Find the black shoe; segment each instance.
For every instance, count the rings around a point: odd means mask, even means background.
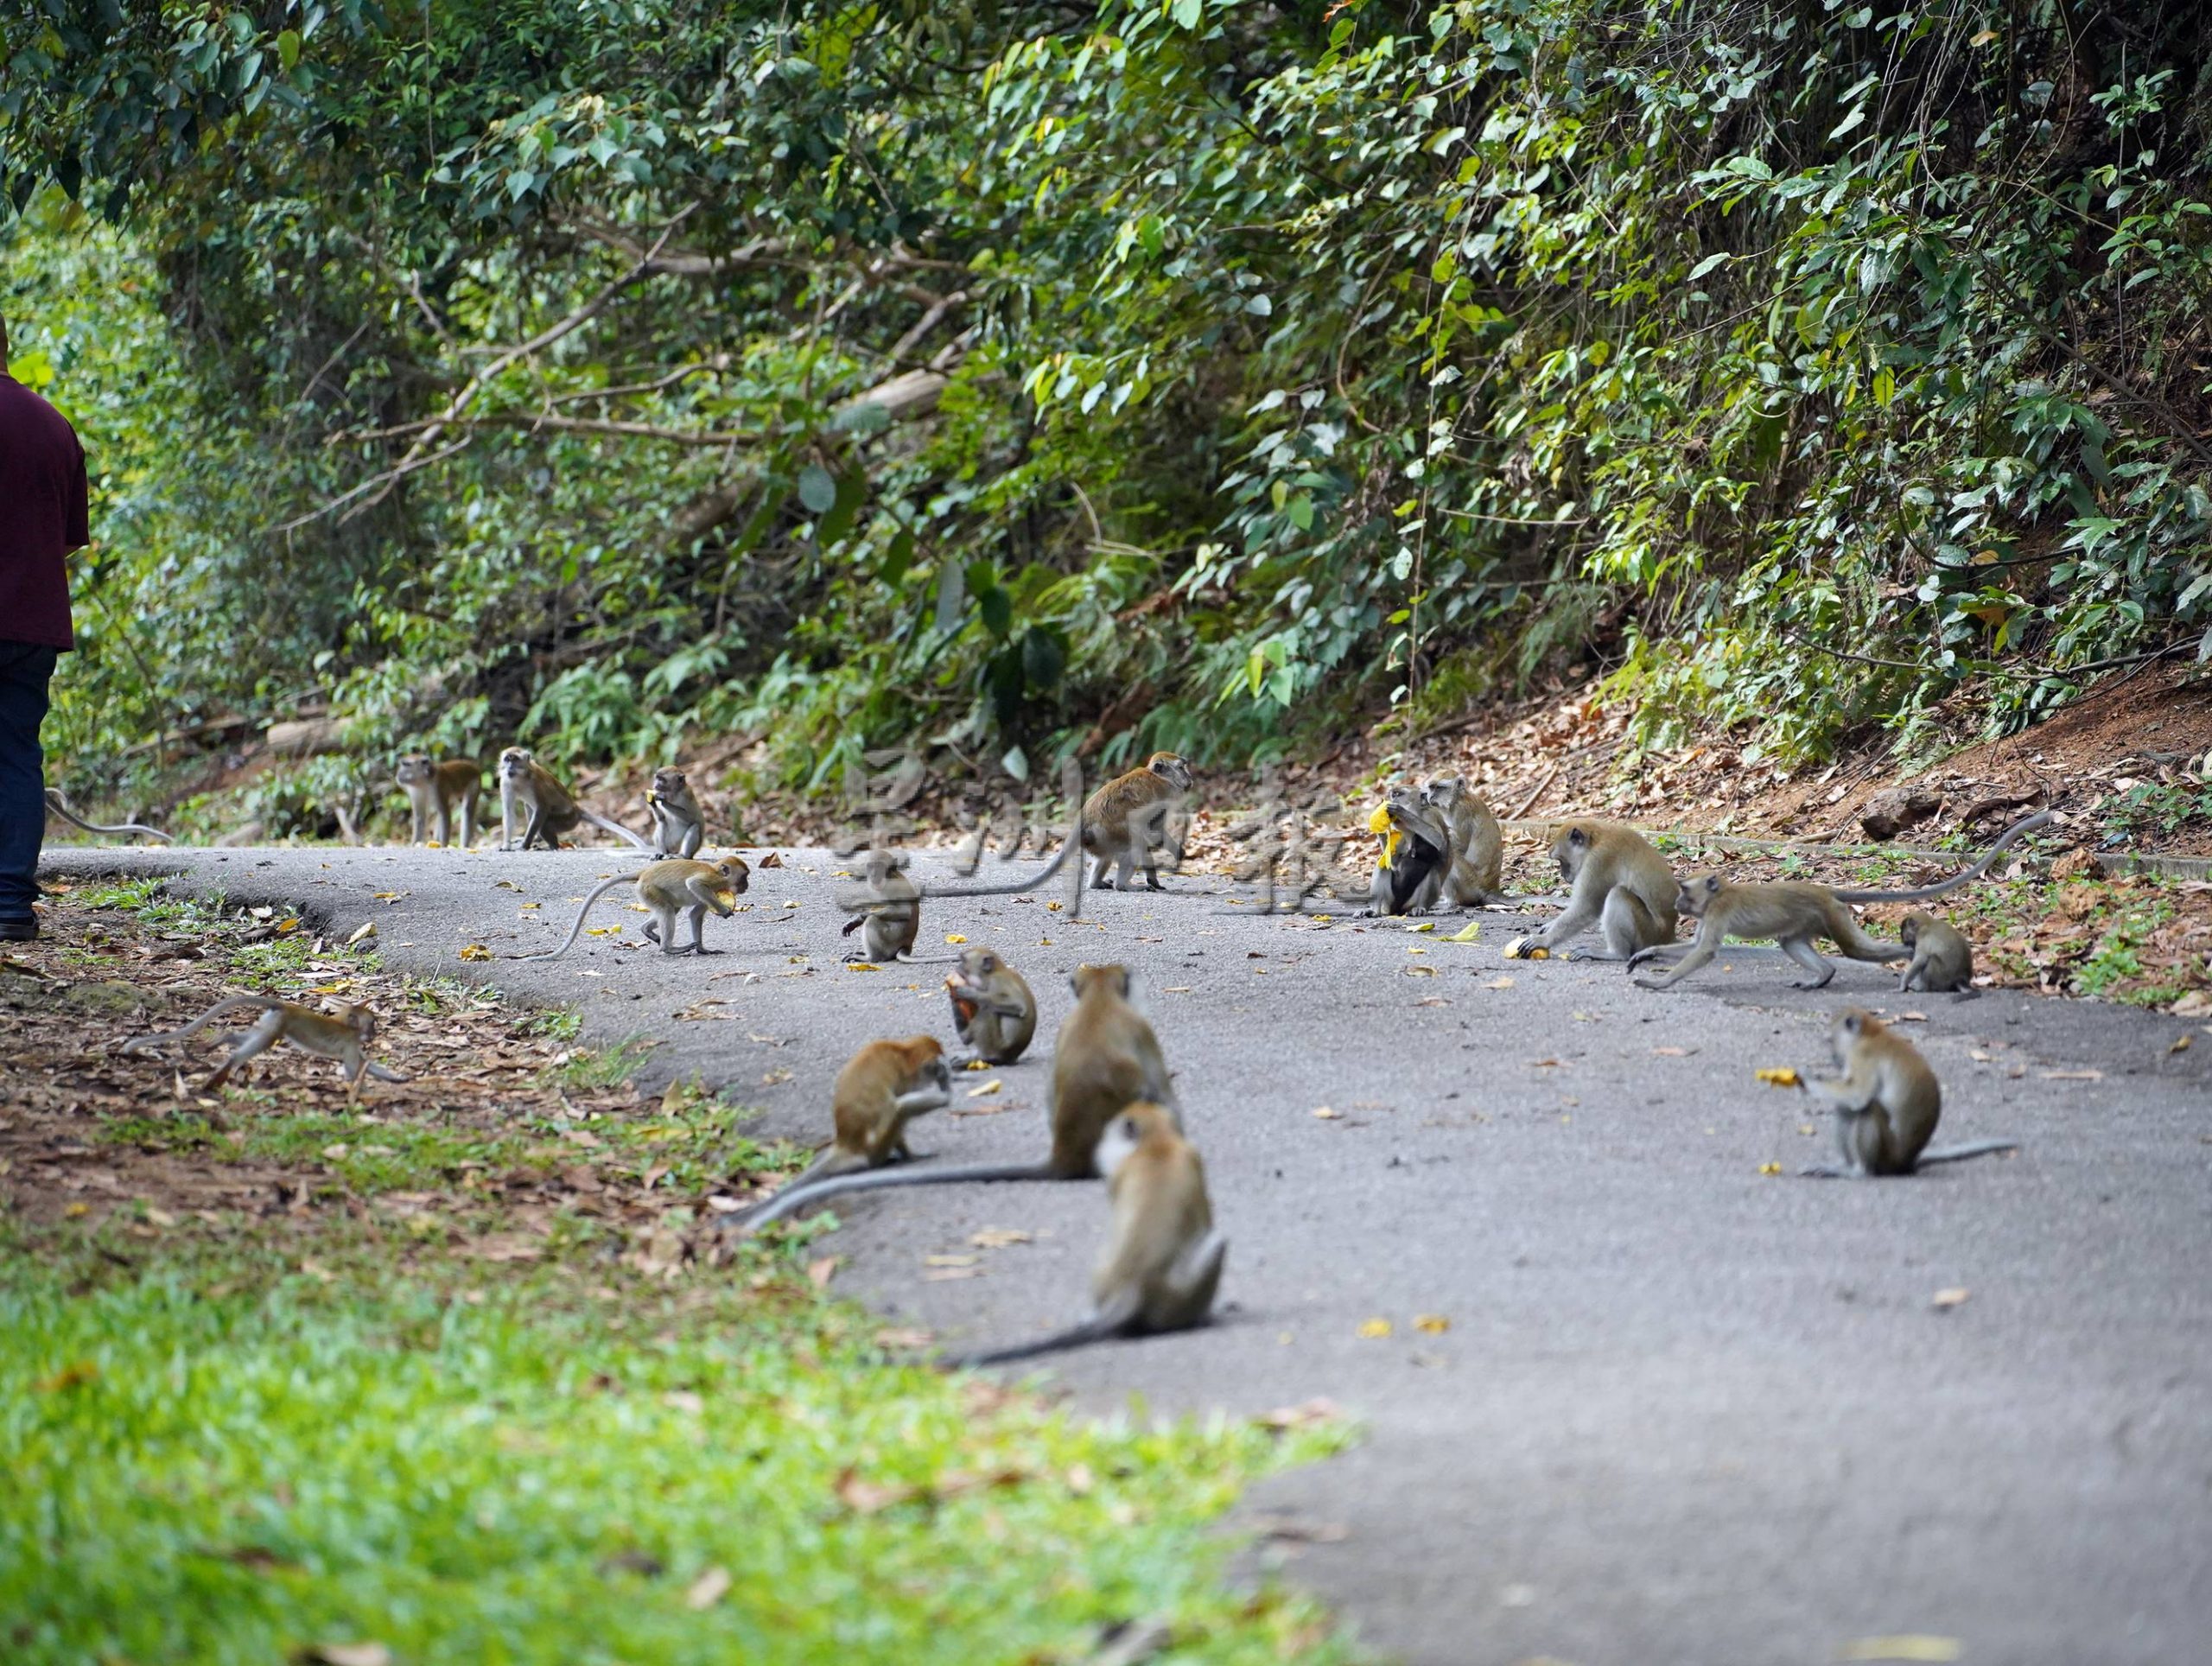
[[[0,942],[28,942],[36,940],[40,935],[38,923],[35,918],[18,920],[0,920]]]

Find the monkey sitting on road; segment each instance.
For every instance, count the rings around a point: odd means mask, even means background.
[[[1970,942],[1952,925],[1917,909],[1905,914],[1897,926],[1900,944],[1911,957],[1898,983],[1899,993],[1911,992],[1916,983],[1926,991],[1972,994],[1973,956]]]
[[[203,1091],[222,1086],[238,1067],[283,1040],[315,1055],[340,1060],[351,1101],[357,1100],[364,1072],[385,1082],[404,1083],[408,1078],[366,1059],[366,1051],[376,1033],[375,1016],[365,1004],[349,1005],[334,1016],[265,995],[238,995],[222,999],[179,1030],[135,1039],[118,1049],[127,1054],[186,1040],[220,1016],[233,1011],[259,1010],[263,1015],[238,1038],[226,1061],[203,1084]]]
[[[1451,859],[1451,836],[1442,819],[1408,788],[1400,786],[1390,789],[1382,805],[1370,817],[1369,827],[1382,839],[1370,896],[1370,914],[1395,916],[1427,912],[1441,893]]]
[[[743,1219],[742,1230],[753,1232],[798,1209],[850,1192],[911,1185],[1087,1179],[1096,1173],[1096,1152],[1106,1126],[1128,1106],[1141,1100],[1160,1103],[1174,1113],[1172,1082],[1151,1025],[1129,1004],[1130,976],[1122,965],[1079,965],[1071,981],[1078,999],[1056,1036],[1048,1118],[1052,1146],[1044,1162],[1023,1165],[988,1165],[850,1175],[782,1190],[763,1209]]]
[[[1664,857],[1635,830],[1616,823],[1585,818],[1557,827],[1549,852],[1572,888],[1566,910],[1544,930],[1518,946],[1522,956],[1537,948],[1551,953],[1595,924],[1600,925],[1607,954],[1576,948],[1567,958],[1630,958],[1648,948],[1674,943],[1677,925],[1676,881]]]
[[[659,944],[664,955],[686,953],[705,956],[724,952],[705,949],[702,936],[703,917],[710,909],[720,919],[732,916],[734,898],[749,887],[749,868],[741,858],[731,856],[710,863],[675,857],[649,863],[635,872],[608,876],[587,895],[562,946],[548,952],[511,957],[521,960],[556,959],[566,954],[582,934],[585,919],[594,904],[609,890],[623,883],[635,883],[638,900],[653,912],[642,932],[647,940]],[[688,947],[678,947],[676,938],[677,916],[688,910],[693,940]]]
[[[84,830],[106,836],[137,835],[164,843],[173,843],[172,836],[165,832],[134,823],[110,825],[92,823],[75,814],[66,795],[60,788],[47,787],[43,792],[48,811]]]
[[[1444,823],[1450,835],[1449,863],[1442,882],[1442,895],[1455,907],[1467,908],[1509,900],[1501,888],[1503,835],[1491,808],[1455,774],[1432,778],[1421,790],[1420,798]]]
[[[434,819],[439,845],[452,846],[454,823],[457,818],[461,830],[460,844],[466,846],[474,843],[475,817],[481,788],[480,766],[474,760],[461,759],[435,761],[426,754],[401,756],[396,766],[395,780],[409,799],[410,812],[410,844],[425,844]]]
[[[1142,768],[1132,770],[1101,785],[1084,801],[1080,813],[1082,848],[1097,860],[1091,887],[1106,889],[1109,863],[1115,867],[1114,889],[1129,890],[1135,864],[1141,860],[1148,888],[1161,891],[1154,853],[1162,847],[1171,847],[1179,865],[1183,853],[1171,834],[1169,823],[1180,801],[1192,789],[1193,777],[1183,759],[1168,752],[1155,752]]]
[[[1181,1136],[1173,1114],[1156,1103],[1130,1103],[1106,1129],[1098,1143],[1096,1164],[1107,1179],[1113,1221],[1109,1243],[1092,1280],[1092,1310],[1084,1320],[1068,1329],[1033,1342],[946,1361],[956,1367],[1001,1364],[1077,1346],[1118,1335],[1171,1331],[1195,1326],[1208,1319],[1225,1260],[1227,1242],[1213,1224],[1201,1160],[1195,1148]]]
[[[1834,1081],[1804,1080],[1804,1091],[1835,1111],[1842,1166],[1811,1166],[1802,1172],[1809,1178],[1861,1178],[1910,1174],[1918,1167],[2017,1148],[2016,1142],[1993,1140],[1932,1150],[1926,1148],[1940,1117],[1941,1094],[1938,1078],[1917,1049],[1862,1008],[1848,1008],[1838,1015],[1830,1031],[1831,1047],[1844,1077]]]
[[[877,1040],[864,1046],[841,1069],[833,1086],[833,1143],[787,1186],[797,1186],[912,1158],[905,1129],[912,1117],[944,1108],[950,1101],[950,1077],[940,1043],[931,1035],[918,1035],[901,1040]]]
[[[911,958],[919,926],[921,890],[907,873],[905,859],[896,851],[880,848],[871,851],[866,868],[867,901],[854,905],[854,917],[843,926],[841,935],[863,931],[862,949],[850,958],[882,965]]]
[[[1700,920],[1695,941],[1663,978],[1636,981],[1644,989],[1667,989],[1714,958],[1726,938],[1772,939],[1809,975],[1793,985],[1808,990],[1826,986],[1836,969],[1812,946],[1815,938],[1827,937],[1848,957],[1884,963],[1904,957],[1903,946],[1880,943],[1866,935],[1847,905],[1921,901],[1945,893],[1980,877],[2010,843],[2051,817],[2048,810],[2023,819],[2001,835],[1971,868],[1939,883],[1905,891],[1839,890],[1806,881],[1734,884],[1713,873],[1683,882],[1677,895],[1677,909]],[[1663,951],[1646,948],[1630,958],[1630,970]]]
[[[695,858],[704,841],[704,816],[683,771],[665,766],[657,770],[645,798],[654,824],[653,847],[662,855]]]
[[[970,946],[961,954],[958,969],[945,978],[959,1038],[974,1050],[974,1057],[989,1065],[1009,1065],[1017,1061],[1033,1037],[1039,1013],[1030,985],[993,949]]]
[[[588,823],[618,836],[641,851],[652,852],[652,843],[625,827],[599,816],[576,803],[572,794],[527,749],[517,747],[502,751],[498,767],[502,816],[502,849],[517,849],[512,832],[518,803],[524,806],[527,817],[519,847],[526,850],[537,843],[549,849],[556,848],[558,836],[573,832],[581,823]]]

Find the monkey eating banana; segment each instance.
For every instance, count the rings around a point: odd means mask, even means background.
[[[108,825],[92,823],[78,816],[73,810],[66,795],[60,789],[48,786],[44,791],[45,804],[49,812],[88,832],[106,836],[137,835],[164,843],[173,843],[172,836],[156,829],[134,823]]]
[[[749,1235],[802,1207],[844,1193],[895,1186],[1085,1179],[1096,1174],[1097,1146],[1108,1124],[1128,1106],[1144,1100],[1165,1106],[1174,1116],[1173,1085],[1151,1025],[1129,1004],[1130,975],[1122,965],[1078,966],[1071,981],[1078,1000],[1056,1036],[1048,1121],[1052,1146],[1044,1162],[1022,1165],[987,1165],[849,1175],[783,1189],[762,1208],[742,1219],[740,1229]]]
[[[661,855],[695,858],[704,842],[704,816],[683,771],[665,766],[657,770],[645,798],[654,824],[653,846]]]
[[[1662,855],[1635,830],[1617,823],[1583,818],[1560,824],[1554,831],[1549,852],[1571,888],[1566,910],[1543,931],[1510,947],[1506,957],[1529,957],[1536,950],[1551,954],[1595,924],[1600,927],[1605,954],[1577,947],[1566,958],[1630,958],[1645,948],[1673,943],[1677,927],[1675,876]]]
[[[1395,916],[1425,912],[1441,893],[1450,860],[1451,835],[1440,818],[1408,788],[1393,787],[1370,819],[1369,828],[1382,840],[1370,895],[1370,914]]]
[[[410,812],[410,844],[425,844],[434,818],[438,844],[449,847],[457,809],[461,845],[474,843],[475,816],[481,789],[480,766],[474,760],[461,759],[435,761],[426,754],[401,756],[395,767],[395,781],[409,798]]]
[[[688,954],[708,956],[725,952],[704,948],[702,934],[704,915],[710,911],[721,919],[734,914],[733,900],[749,887],[749,866],[741,858],[733,856],[709,862],[675,857],[649,863],[637,871],[607,877],[587,895],[563,944],[552,951],[508,957],[526,962],[563,957],[579,938],[590,909],[601,897],[618,885],[634,882],[637,898],[653,915],[642,930],[647,940],[658,944],[664,955]],[[686,947],[678,947],[675,936],[677,915],[688,910],[693,941]]]
[[[786,1184],[790,1188],[912,1158],[905,1131],[912,1117],[944,1108],[950,1101],[950,1075],[939,1041],[925,1033],[900,1040],[878,1040],[865,1046],[842,1068],[833,1084],[833,1141],[806,1170]]]
[[[1981,875],[2010,843],[2051,818],[2046,810],[2024,818],[1999,836],[1972,867],[1941,882],[1905,891],[1837,889],[1809,881],[1731,882],[1713,873],[1684,881],[1678,891],[1675,906],[1700,921],[1695,941],[1662,978],[1636,980],[1641,988],[1669,989],[1715,957],[1728,938],[1774,941],[1809,975],[1792,986],[1812,990],[1827,985],[1836,968],[1813,947],[1814,938],[1826,937],[1850,958],[1878,963],[1895,961],[1906,954],[1902,945],[1881,943],[1866,935],[1847,905],[1921,901],[1946,893]],[[1670,944],[1639,951],[1629,962],[1630,970],[1675,946]]]
[[[283,1040],[315,1055],[340,1061],[351,1101],[357,1101],[364,1073],[391,1084],[409,1080],[366,1058],[366,1051],[376,1033],[375,1016],[365,1004],[349,1005],[335,1016],[265,995],[238,995],[222,999],[180,1029],[137,1039],[120,1046],[119,1052],[130,1053],[187,1040],[219,1017],[233,1011],[258,1009],[263,1015],[238,1038],[226,1061],[207,1079],[202,1091],[211,1091],[225,1084],[237,1068]]]
[[[1106,1179],[1113,1219],[1108,1245],[1092,1278],[1092,1311],[1076,1326],[1034,1342],[946,1360],[954,1368],[1005,1364],[1126,1334],[1167,1332],[1197,1326],[1209,1317],[1225,1260],[1228,1242],[1214,1226],[1200,1157],[1180,1133],[1172,1113],[1159,1104],[1141,1102],[1128,1105],[1108,1126],[1098,1142],[1096,1162]]]
[[[1808,1178],[1860,1178],[1904,1175],[1930,1165],[2017,1149],[2017,1142],[1993,1140],[1931,1150],[1927,1148],[1942,1111],[1940,1084],[1929,1065],[1914,1046],[1863,1008],[1847,1008],[1838,1015],[1830,1030],[1830,1043],[1842,1078],[1834,1081],[1804,1080],[1803,1090],[1836,1112],[1841,1166],[1813,1166],[1801,1172]]]
[[[975,1058],[990,1065],[1016,1063],[1033,1037],[1039,1014],[1034,996],[1027,981],[993,949],[970,946],[960,955],[958,969],[945,978],[959,1038],[972,1049]]]
[[[617,836],[639,850],[653,853],[653,844],[632,831],[585,808],[527,749],[518,747],[503,750],[498,766],[502,817],[502,850],[517,849],[512,835],[516,805],[520,803],[528,815],[519,848],[527,851],[534,843],[555,849],[558,836],[570,833],[583,822]]]

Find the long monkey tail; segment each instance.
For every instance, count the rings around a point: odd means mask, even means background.
[[[1127,1326],[1095,1318],[1033,1341],[983,1351],[941,1357],[939,1363],[947,1369],[963,1370],[1014,1363],[1103,1341],[1122,1333]]]
[[[1926,1150],[1918,1154],[1915,1163],[1916,1168],[1993,1154],[2014,1151],[2019,1148],[2017,1141],[2004,1140],[1989,1140]]]
[[[523,961],[548,960],[561,957],[573,946],[582,934],[586,919],[595,902],[609,890],[620,884],[633,883],[642,877],[643,869],[637,872],[611,876],[604,881],[588,895],[578,912],[568,938],[558,949],[546,953],[512,956],[510,959]]]
[[[1083,779],[1080,766],[1071,759],[1063,767],[1063,792],[1070,802],[1071,819],[1069,834],[1059,852],[1043,869],[1020,881],[1003,885],[955,887],[921,887],[922,895],[932,899],[1015,894],[1039,889],[1081,852],[1083,834]],[[1084,866],[1079,858],[1075,861],[1068,883],[1065,912],[1069,919],[1079,919],[1084,893]]]
[[[2053,812],[2044,809],[2015,823],[1998,837],[1971,868],[1950,878],[1930,886],[1906,891],[1873,890],[1835,890],[1833,894],[1840,901],[1855,904],[1900,902],[1923,900],[1942,895],[1982,875],[2003,850],[2026,833],[2051,821]]]
[[[1061,1178],[1043,1164],[1022,1165],[983,1165],[918,1170],[906,1166],[895,1170],[874,1169],[863,1173],[838,1176],[816,1183],[788,1185],[760,1209],[732,1223],[743,1235],[749,1236],[798,1209],[829,1198],[849,1192],[901,1186],[1025,1180],[1049,1180]]]
[[[230,996],[219,1001],[179,1029],[135,1039],[124,1044],[118,1052],[128,1052],[188,1039],[225,1014],[250,1008],[264,1011],[284,1004],[280,998],[270,995],[243,994]]]
[[[60,789],[49,787],[43,790],[47,810],[84,830],[103,836],[142,835],[163,843],[173,843],[172,836],[159,830],[134,823],[110,825],[93,824],[74,813],[65,793]]]
[[[659,854],[653,843],[627,828],[585,809],[580,804],[575,807],[584,820],[602,830],[620,836],[635,849],[651,855]]]

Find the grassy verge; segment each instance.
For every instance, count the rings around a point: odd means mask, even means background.
[[[688,1254],[706,1193],[750,1160],[733,1110],[692,1091],[640,1100],[611,1085],[556,1091],[510,1128],[422,1082],[346,1110],[323,1064],[276,1057],[222,1102],[76,1109],[30,1094],[0,1120],[0,1659],[27,1663],[430,1662],[1079,1663],[1128,1624],[1166,1626],[1174,1659],[1230,1663],[1349,1659],[1318,1607],[1281,1591],[1231,1591],[1211,1523],[1250,1478],[1329,1450],[1344,1437],[1329,1423],[1086,1421],[1029,1396],[911,1362],[916,1343],[817,1288],[830,1265],[766,1250]],[[56,909],[37,971],[0,982],[0,1020],[36,1059],[68,971],[105,988],[147,943],[203,925],[211,982],[246,982],[251,925],[187,919],[141,898]],[[493,1026],[518,1084],[560,1078],[580,1062],[564,1040],[521,1014],[478,1012],[479,991],[412,991],[361,962],[348,975],[380,1008]],[[200,1171],[275,1176],[266,1192],[194,1191]],[[329,979],[327,953],[310,950],[283,976]],[[83,1096],[83,1070],[56,1065],[49,1078]],[[41,1192],[98,1201],[34,1207]]]

